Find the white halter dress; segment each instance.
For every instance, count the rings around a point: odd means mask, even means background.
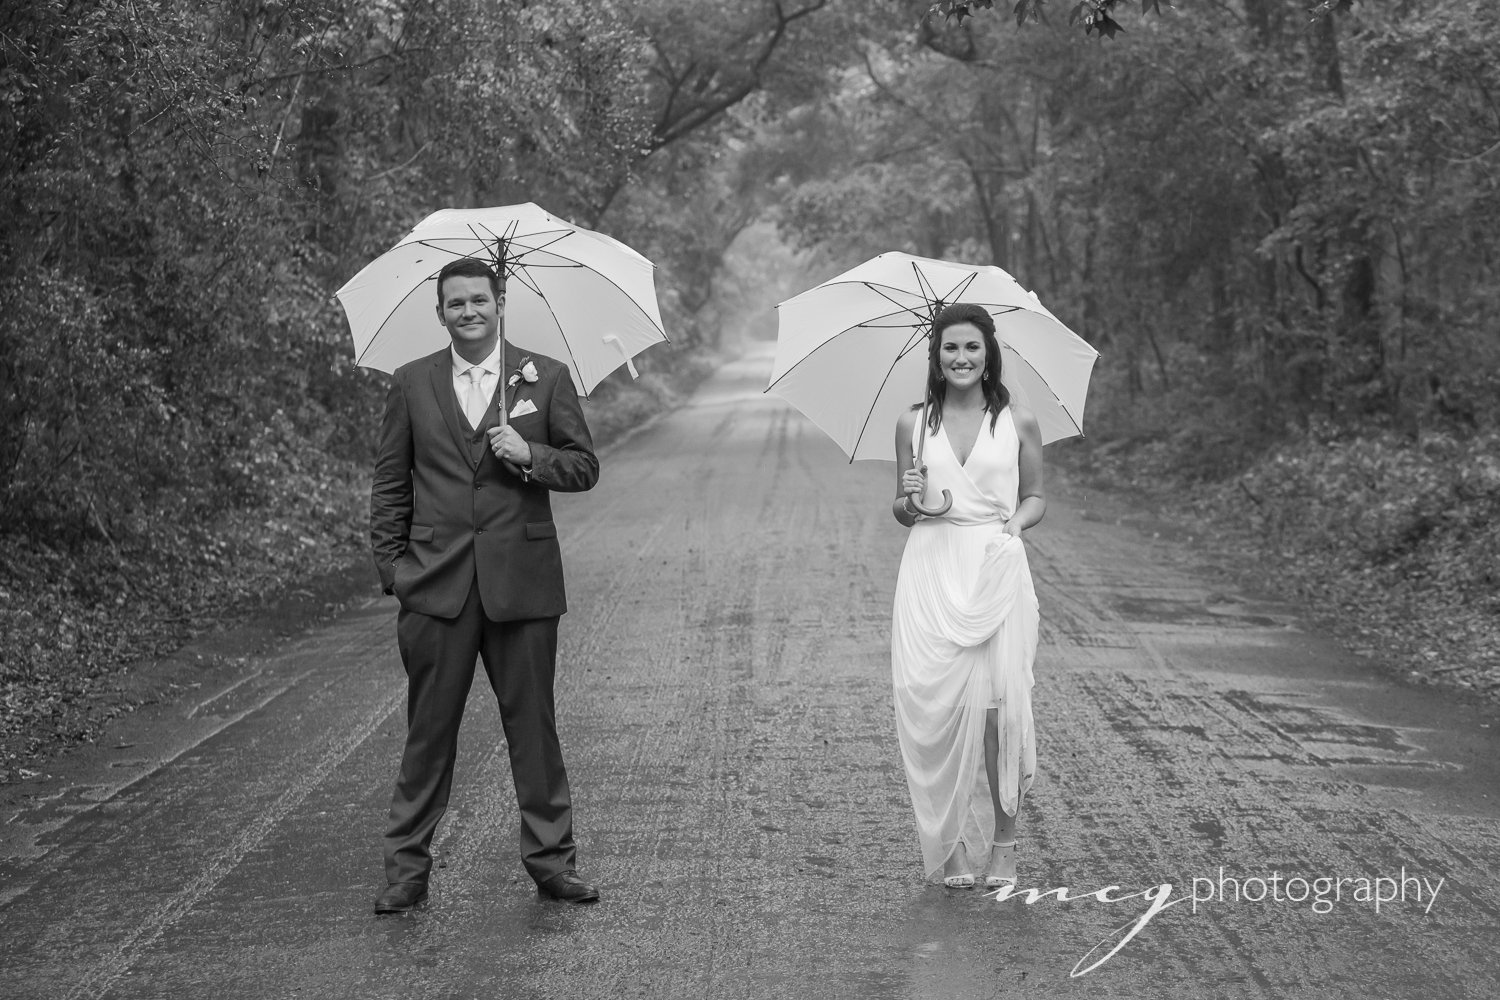
[[[990,429],[990,413],[983,414],[980,432],[966,463],[960,464],[942,425],[925,444],[929,502],[948,489],[954,503],[942,517],[920,519],[908,534],[896,587],[892,633],[892,667],[897,730],[928,879],[940,879],[947,860],[961,841],[973,866],[983,866],[992,844],[995,820],[984,759],[985,714],[989,708],[998,708],[1000,805],[1012,816],[1035,774],[1035,737],[1031,710],[1032,666],[1038,642],[1038,606],[1023,542],[1001,530],[1018,505],[1019,441],[1009,406]]]

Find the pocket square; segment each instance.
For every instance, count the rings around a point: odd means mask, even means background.
[[[524,399],[517,402],[510,412],[509,416],[513,418],[537,412],[537,407],[530,399]]]

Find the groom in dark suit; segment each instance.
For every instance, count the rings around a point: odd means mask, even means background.
[[[438,277],[438,315],[452,337],[451,346],[397,370],[387,399],[372,490],[371,514],[373,550],[385,592],[399,599],[398,644],[409,682],[408,734],[384,840],[387,887],[374,904],[377,913],[402,912],[425,899],[431,866],[430,842],[448,803],[462,713],[478,658],[482,661],[499,704],[518,799],[522,861],[543,896],[575,902],[595,902],[599,893],[576,874],[569,787],[555,725],[553,686],[559,616],[566,611],[562,565],[548,491],[587,491],[597,482],[599,466],[568,367],[550,358],[499,346],[505,286],[484,261],[463,258],[444,267]],[[498,423],[500,399],[509,407],[509,423]]]

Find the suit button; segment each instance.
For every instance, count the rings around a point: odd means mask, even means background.
[[[484,487],[480,484],[475,484],[475,489],[478,490],[482,490],[483,488]]]
[[[476,530],[475,534],[482,534],[484,533],[484,529],[480,528]]]

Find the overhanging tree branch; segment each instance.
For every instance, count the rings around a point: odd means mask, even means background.
[[[656,73],[668,86],[668,97],[647,147],[652,151],[662,148],[713,121],[761,88],[763,72],[785,38],[790,25],[825,8],[829,0],[818,0],[788,12],[778,0],[773,5],[776,20],[764,33],[764,39],[738,71],[722,72],[718,63],[692,61],[678,73],[657,39],[651,40],[659,58]],[[697,101],[677,103],[683,94],[701,95]]]

